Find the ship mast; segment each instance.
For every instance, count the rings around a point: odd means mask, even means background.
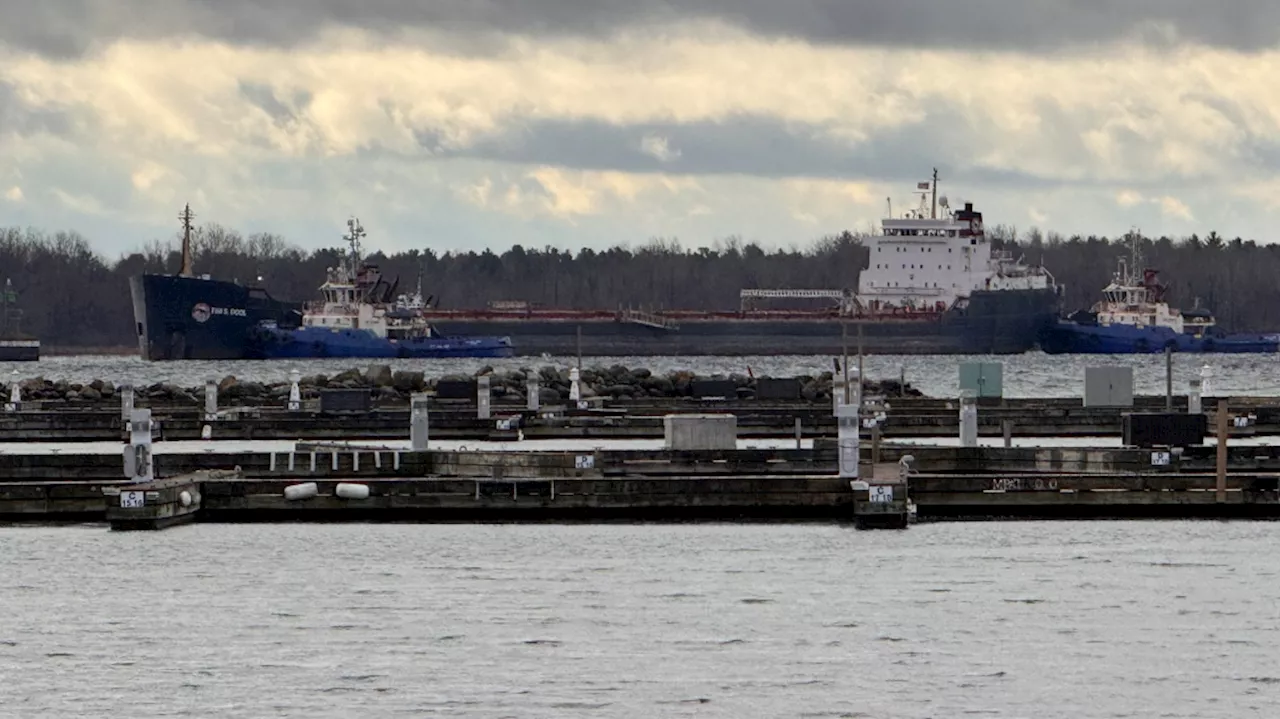
[[[182,223],[183,234],[182,251],[182,263],[180,272],[180,276],[185,277],[193,277],[191,240],[192,228],[192,221],[195,217],[188,203],[178,218]]]
[[[359,273],[359,267],[361,260],[360,239],[367,234],[358,219],[353,217],[347,223],[349,230],[348,234],[343,238],[349,242],[351,247],[350,264],[350,273],[353,280]]]
[[[938,197],[937,192],[938,176],[938,172],[936,168],[933,168],[932,184],[932,202],[931,219],[937,219],[937,205]]]

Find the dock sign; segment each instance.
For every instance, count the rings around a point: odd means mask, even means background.
[[[120,507],[130,509],[141,508],[145,506],[145,492],[141,491],[122,491],[120,494]]]

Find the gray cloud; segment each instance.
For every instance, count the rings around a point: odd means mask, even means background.
[[[520,33],[548,36],[607,36],[619,29],[696,19],[719,19],[769,36],[791,36],[821,42],[893,46],[1044,50],[1111,40],[1160,23],[1175,28],[1180,38],[1252,51],[1280,43],[1280,5],[1266,0],[1071,0],[811,0],[501,0],[229,0],[0,0],[0,42],[57,56],[72,56],[119,37],[156,38],[190,33],[234,42],[285,45],[310,39],[327,26],[350,26],[391,33],[406,27],[437,30],[443,43],[458,50],[488,51],[501,44],[501,33]],[[1159,31],[1148,32],[1151,42],[1162,42]]]

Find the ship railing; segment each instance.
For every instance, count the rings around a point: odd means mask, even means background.
[[[620,314],[620,318],[622,322],[631,323],[666,330],[677,330],[679,326],[677,322],[673,320],[656,313],[633,309],[623,309]]]

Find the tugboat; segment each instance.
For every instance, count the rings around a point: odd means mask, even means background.
[[[424,303],[420,284],[414,293],[394,296],[398,283],[388,284],[383,280],[378,266],[363,261],[359,242],[366,234],[358,219],[348,220],[348,233],[344,238],[352,247],[344,263],[328,270],[325,283],[320,287],[321,301],[306,304],[302,312],[301,326],[281,328],[278,323],[267,320],[250,329],[247,345],[249,358],[441,358],[510,357],[515,353],[509,337],[442,337],[423,317]]]
[[[6,279],[3,292],[0,296],[0,361],[39,361],[41,345],[39,340],[23,334],[20,329],[22,311],[16,307],[17,296],[10,279]]]
[[[1219,329],[1212,313],[1197,306],[1185,312],[1170,307],[1165,300],[1166,287],[1158,282],[1158,270],[1142,269],[1140,278],[1137,273],[1141,263],[1137,233],[1130,233],[1130,262],[1121,257],[1111,283],[1102,290],[1103,299],[1090,309],[1075,312],[1046,330],[1041,339],[1041,349],[1048,354],[1138,354],[1165,352],[1166,348],[1175,352],[1196,353],[1274,353],[1280,350],[1280,335],[1244,334],[1226,334]]]

